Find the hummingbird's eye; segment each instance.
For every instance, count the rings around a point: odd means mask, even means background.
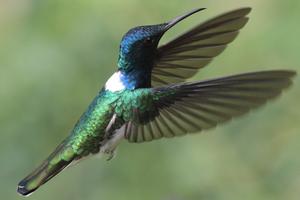
[[[144,42],[145,42],[146,45],[151,45],[154,41],[151,37],[147,37]]]

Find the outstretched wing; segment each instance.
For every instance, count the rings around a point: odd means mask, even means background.
[[[240,8],[242,9],[235,10],[219,16],[199,25],[168,43],[158,48],[158,56],[152,72],[152,86],[157,86],[174,83],[182,82],[186,79],[192,77],[201,68],[207,65],[213,58],[221,53],[226,47],[226,45],[234,40],[238,34],[240,29],[246,24],[248,20],[247,16],[251,10],[250,8]]]
[[[202,130],[211,128],[232,118],[243,114],[254,108],[263,105],[266,101],[279,95],[283,89],[288,87],[291,83],[291,79],[295,72],[291,71],[268,71],[249,73],[231,76],[210,80],[200,82],[175,84],[167,86],[151,89],[152,99],[147,101],[148,106],[148,110],[143,109],[141,113],[138,108],[131,111],[131,119],[125,126],[125,137],[131,142],[143,142],[161,138],[179,136],[188,133],[198,132]]]

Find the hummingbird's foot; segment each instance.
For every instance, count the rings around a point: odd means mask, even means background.
[[[113,150],[106,149],[104,152],[104,154],[106,154],[108,156],[106,160],[109,161],[115,157],[115,149],[111,149]]]

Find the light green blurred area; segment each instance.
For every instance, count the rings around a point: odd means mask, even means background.
[[[161,23],[196,7],[207,7],[208,9],[182,22],[166,35],[164,41],[208,18],[225,11],[243,6],[253,6],[250,21],[236,41],[207,67],[199,72],[194,79],[201,79],[250,71],[281,68],[298,70],[300,63],[299,51],[300,47],[299,37],[300,1],[296,0],[279,1],[269,0],[236,1],[180,0],[165,1],[159,0],[146,1],[142,0],[72,0],[0,0],[0,164],[0,199],[22,199],[16,192],[17,182],[41,162],[69,132],[76,121],[106,80],[116,69],[119,42],[122,36],[129,28],[139,25]],[[28,199],[34,200],[66,199],[79,200],[83,199],[94,200],[104,199],[111,200],[198,200],[202,199],[215,200],[280,200],[284,199],[295,200],[300,198],[300,139],[299,78],[295,78],[295,85],[280,98],[264,107],[248,115],[212,130],[195,135],[143,144],[129,144],[125,141],[119,147],[116,158],[109,162],[95,157],[89,159],[63,172],[41,188]]]

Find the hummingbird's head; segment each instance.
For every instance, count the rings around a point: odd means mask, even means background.
[[[161,38],[168,30],[179,22],[191,15],[204,9],[205,8],[195,9],[188,13],[177,17],[166,23],[159,24],[155,25],[139,26],[131,29],[123,36],[120,47],[119,61],[118,66],[119,64],[119,69],[127,70],[138,67],[142,67],[144,68],[148,66],[151,68],[156,55],[157,55],[157,50],[158,44]]]

